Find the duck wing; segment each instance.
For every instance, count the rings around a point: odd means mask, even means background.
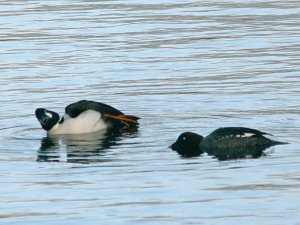
[[[212,132],[209,136],[212,136],[217,139],[219,138],[234,137],[249,137],[254,136],[258,137],[259,136],[269,135],[273,136],[271,134],[259,131],[259,130],[243,127],[221,127],[223,128],[219,128]]]
[[[68,105],[65,109],[65,113],[68,114],[71,118],[75,118],[83,112],[87,110],[93,110],[98,111],[105,120],[110,122],[116,126],[122,125],[123,126],[124,125],[128,127],[138,125],[138,124],[137,120],[141,118],[131,115],[126,115],[117,109],[113,107],[103,103],[93,101],[81,100],[81,101]]]
[[[122,112],[110,106],[103,103],[92,101],[82,100],[77,102],[76,102],[69,105],[65,108],[65,113],[69,115],[71,118],[75,118],[83,112],[87,110],[93,110],[98,111],[102,115],[107,114],[115,116],[121,115],[125,115]]]

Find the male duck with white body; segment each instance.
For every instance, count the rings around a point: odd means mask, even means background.
[[[47,131],[49,135],[50,134],[77,134],[94,132],[99,130],[108,129],[120,129],[124,128],[135,127],[139,124],[137,120],[141,118],[131,115],[126,115],[120,111],[110,106],[103,103],[92,101],[83,100],[78,102],[71,104],[66,107],[64,116],[60,119],[58,113],[42,108],[36,109],[35,114],[43,129]]]

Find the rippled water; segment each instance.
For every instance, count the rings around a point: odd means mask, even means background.
[[[299,190],[300,182],[299,157],[300,107],[300,43],[300,1],[248,1],[192,1],[0,1],[0,69],[1,105],[0,124],[1,224],[240,224],[300,224]],[[33,115],[36,107],[46,107],[62,114],[66,105],[82,99],[95,100],[109,104],[129,114],[133,114],[142,118],[139,130],[111,137],[86,135],[48,139]],[[267,150],[267,155],[258,159],[246,160],[219,161],[208,156],[186,159],[181,158],[166,147],[183,131],[193,131],[205,135],[222,126],[247,126],[274,134],[274,139],[292,143],[287,145],[273,147]]]

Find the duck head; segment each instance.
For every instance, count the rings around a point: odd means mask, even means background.
[[[59,121],[60,118],[58,114],[55,112],[42,108],[37,108],[35,112],[36,117],[40,123],[43,129],[44,129],[47,131],[51,130]]]
[[[203,153],[204,153],[200,148],[199,146],[203,138],[202,136],[195,133],[189,132],[183,132],[174,143],[169,146],[172,150],[177,152],[180,155],[184,157],[193,157],[201,155]]]

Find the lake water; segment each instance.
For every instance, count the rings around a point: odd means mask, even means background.
[[[299,138],[300,128],[300,1],[283,1],[270,0],[242,1],[225,0],[198,1],[77,1],[0,1],[0,84],[1,90],[0,139],[1,208],[0,215],[0,224],[227,224],[261,224],[265,225],[300,224],[300,142]],[[109,104],[127,113],[141,117],[139,130],[108,138],[100,138],[94,135],[81,135],[77,137],[61,137],[53,140],[46,137],[34,115],[35,108],[46,107],[62,114],[66,105],[83,99],[94,100]],[[184,159],[167,148],[181,132],[191,131],[206,135],[221,126],[244,126],[259,129],[274,135],[273,139],[290,142],[289,145],[275,146],[266,151],[267,155],[258,159],[219,161],[209,156]]]

